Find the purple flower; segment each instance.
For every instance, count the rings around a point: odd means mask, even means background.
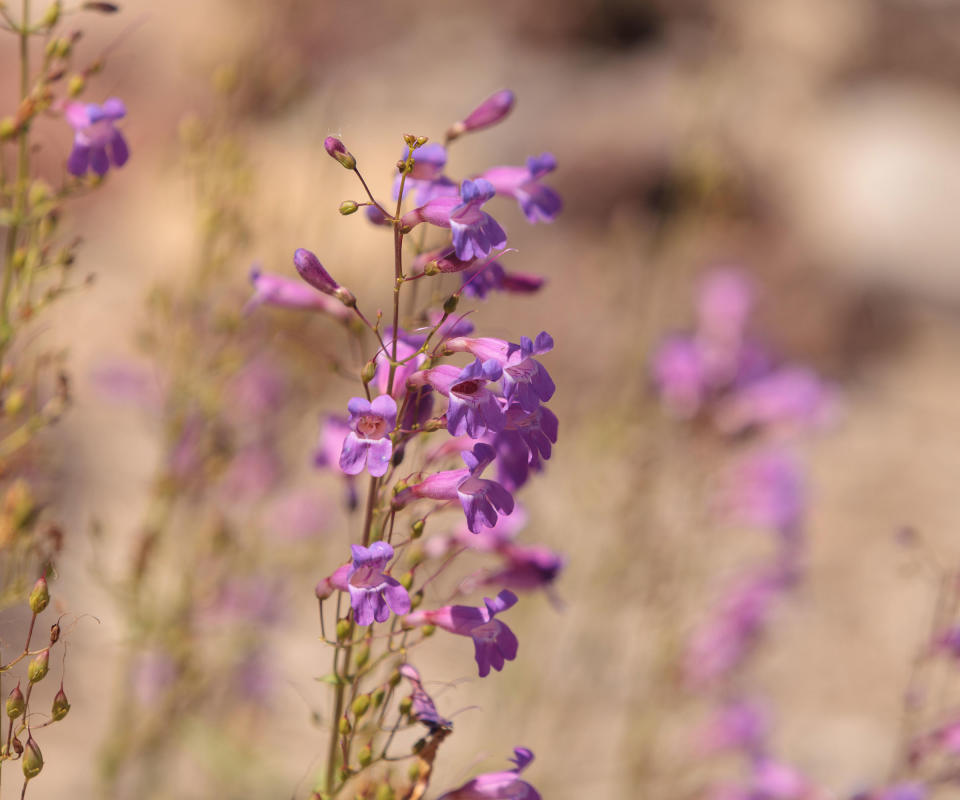
[[[412,688],[411,701],[411,711],[413,718],[427,726],[431,733],[442,728],[452,729],[452,722],[440,716],[432,699],[423,688],[419,672],[408,662],[399,667],[399,673],[411,683]]]
[[[552,453],[552,445],[557,443],[559,422],[555,414],[544,406],[538,406],[532,411],[528,412],[518,405],[514,404],[507,409],[505,427],[502,433],[505,437],[514,432],[522,440],[528,450],[530,463],[540,459],[549,460]]]
[[[674,335],[664,340],[657,349],[653,357],[651,368],[652,378],[663,405],[670,414],[682,419],[689,419],[697,414],[704,400],[706,392],[706,382],[705,369],[700,350],[688,335]]]
[[[836,404],[833,393],[812,370],[804,367],[783,367],[741,387],[718,407],[716,415],[717,426],[725,433],[736,434],[757,426],[781,427],[792,430],[821,427],[833,418]]]
[[[768,733],[769,724],[765,714],[756,704],[740,700],[722,706],[700,733],[700,749],[707,754],[721,751],[742,749],[751,754],[760,755]]]
[[[256,308],[265,304],[283,308],[301,310],[316,310],[323,311],[341,320],[348,320],[352,314],[347,307],[325,295],[318,294],[300,282],[277,275],[263,272],[258,265],[254,265],[250,272],[250,280],[254,288],[254,295],[245,305],[244,312],[249,313]]]
[[[345,438],[339,459],[339,467],[345,474],[358,475],[365,467],[372,476],[379,477],[387,472],[392,454],[392,443],[390,437],[396,423],[397,408],[396,403],[390,395],[380,395],[371,402],[364,398],[354,397],[348,403],[350,431]]]
[[[513,496],[500,483],[478,477],[495,458],[493,447],[484,443],[477,443],[471,451],[465,451],[461,455],[468,468],[435,473],[398,493],[393,500],[393,506],[398,509],[417,498],[444,500],[458,499],[464,511],[470,532],[477,533],[481,528],[496,526],[499,514],[508,515],[514,511]]]
[[[76,102],[67,103],[65,109],[66,119],[75,131],[73,148],[67,162],[68,172],[81,178],[91,167],[100,177],[107,172],[111,162],[116,167],[124,166],[129,156],[128,145],[120,131],[115,128],[114,123],[126,115],[126,109],[122,101],[116,98],[110,98],[101,106]]]
[[[720,508],[735,521],[747,525],[773,529],[786,534],[795,533],[802,524],[805,507],[805,496],[803,474],[797,462],[784,450],[772,449],[753,452],[735,465],[726,481],[727,486],[720,500]]]
[[[500,90],[486,99],[463,120],[456,123],[449,129],[446,136],[449,142],[466,132],[479,130],[493,125],[499,122],[509,114],[515,104],[515,94],[510,90]]]
[[[761,800],[807,800],[812,797],[813,788],[808,780],[797,770],[789,765],[766,758],[760,758],[754,762],[753,767],[752,784],[753,796]]]
[[[749,318],[753,310],[755,298],[755,289],[751,280],[741,271],[734,269],[718,269],[708,274],[701,283],[698,300],[698,335],[711,340],[735,343],[743,339]]]
[[[537,292],[543,285],[545,281],[543,277],[527,273],[508,272],[496,261],[489,261],[478,264],[472,264],[465,269],[461,271],[461,290],[463,295],[483,300],[491,291],[502,291],[519,294],[531,294]]]
[[[503,373],[500,363],[493,359],[483,362],[477,360],[460,370],[450,365],[441,365],[417,374],[410,381],[411,385],[428,383],[448,398],[447,423],[448,431],[456,437],[465,434],[476,440],[488,432],[501,431],[505,424],[504,412],[496,395],[487,387],[488,383],[499,379]]]
[[[497,550],[505,559],[504,565],[487,575],[483,580],[483,584],[500,586],[520,590],[533,590],[550,586],[557,578],[567,562],[564,556],[546,547],[537,545],[529,546],[510,544],[504,544]]]
[[[458,635],[469,636],[474,640],[475,656],[481,678],[487,676],[492,668],[497,671],[502,670],[504,663],[515,659],[518,651],[518,640],[511,630],[495,616],[513,606],[519,600],[514,593],[503,589],[495,599],[484,598],[484,607],[463,606],[459,605],[447,606],[432,610],[418,611],[406,616],[404,624],[408,626],[431,624]]]
[[[441,795],[437,800],[540,800],[540,795],[532,785],[520,779],[519,775],[534,759],[533,753],[528,749],[519,747],[514,749],[515,756],[512,760],[516,766],[511,770],[479,775],[459,788]]]
[[[402,397],[407,390],[407,380],[415,373],[426,358],[425,354],[414,355],[421,345],[411,343],[410,338],[401,330],[397,340],[397,350],[396,355],[397,361],[404,362],[395,368],[391,394],[396,398]],[[374,379],[374,383],[382,394],[386,394],[389,388],[390,366],[390,357],[393,351],[393,343],[392,332],[388,330],[384,343],[386,347],[386,354],[382,348],[378,350],[375,359],[376,369]]]
[[[494,187],[496,194],[509,196],[515,199],[529,222],[552,222],[562,209],[562,198],[552,189],[538,182],[541,178],[556,168],[556,160],[551,153],[544,153],[540,156],[528,158],[526,167],[506,166],[494,167],[484,172],[480,177],[488,181]]]
[[[387,563],[394,555],[393,548],[385,542],[380,541],[372,543],[369,548],[358,545],[351,545],[353,559],[352,566],[347,574],[347,583],[356,624],[362,626],[370,625],[373,621],[382,622],[387,620],[391,610],[398,615],[407,614],[410,610],[410,600],[407,590],[395,579],[383,572]]]
[[[503,391],[508,403],[518,403],[524,411],[533,412],[541,403],[549,400],[554,395],[555,385],[545,368],[533,356],[551,351],[554,344],[551,336],[544,331],[538,334],[535,341],[523,336],[519,345],[494,338],[475,338],[459,337],[446,341],[447,349],[456,352],[468,352],[487,363],[492,360],[500,364],[503,371]]]
[[[875,796],[875,800],[925,800],[929,795],[927,788],[921,784],[911,782],[896,785],[883,790]]]
[[[339,138],[332,136],[327,136],[324,141],[324,147],[327,153],[339,163],[347,169],[353,170],[356,166],[356,160],[352,154],[348,151],[343,143]]]
[[[487,181],[478,178],[476,181],[464,180],[461,186],[459,196],[446,196],[436,197],[427,203],[407,213],[401,220],[403,225],[411,228],[423,222],[451,229],[456,256],[463,261],[485,257],[494,249],[506,246],[506,235],[501,226],[480,207],[495,195],[494,187]]]

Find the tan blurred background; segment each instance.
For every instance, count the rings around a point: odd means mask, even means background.
[[[89,379],[100,363],[132,356],[142,301],[153,282],[174,278],[194,257],[195,208],[178,158],[177,129],[184,116],[210,112],[212,72],[225,65],[237,71],[241,130],[255,174],[254,235],[233,276],[241,298],[251,259],[289,274],[289,252],[307,246],[370,307],[388,302],[390,244],[360,218],[341,219],[335,207],[357,191],[321,149],[324,136],[340,135],[383,195],[404,131],[436,137],[486,95],[505,86],[517,92],[518,106],[505,124],[455,145],[449,172],[461,175],[549,150],[560,164],[550,182],[565,197],[565,211],[553,226],[528,227],[513,207],[498,213],[518,250],[511,266],[548,276],[540,296],[489,301],[476,316],[484,334],[514,337],[548,328],[558,345],[547,361],[559,387],[552,405],[561,418],[561,439],[546,474],[524,492],[532,523],[524,535],[569,553],[559,613],[540,595],[523,602],[508,619],[521,638],[520,657],[500,675],[477,681],[465,642],[433,641],[427,651],[436,675],[470,679],[439,694],[442,712],[477,706],[459,716],[434,787],[455,785],[482,765],[496,769],[516,744],[538,755],[527,776],[547,799],[691,796],[688,737],[702,710],[679,692],[672,662],[702,603],[763,544],[756,534],[712,526],[705,501],[722,459],[716,447],[663,418],[647,392],[645,359],[660,333],[689,323],[695,277],[712,264],[741,263],[762,285],[762,321],[783,353],[817,366],[845,392],[842,422],[807,445],[813,498],[808,580],[776,616],[775,634],[750,670],[752,682],[775,700],[779,751],[842,796],[884,775],[891,761],[907,668],[928,623],[932,583],[893,540],[904,524],[920,530],[947,562],[960,556],[954,537],[960,525],[960,370],[960,237],[954,216],[960,203],[960,4],[947,0],[727,0],[444,3],[128,0],[122,14],[93,20],[81,47],[112,49],[89,97],[123,96],[132,160],[73,221],[86,237],[82,266],[98,275],[95,287],[63,305],[48,336],[70,347],[77,404],[61,427],[62,516],[69,536],[55,593],[65,608],[100,618],[78,626],[70,639],[71,716],[44,737],[47,768],[28,793],[33,798],[96,797],[95,748],[112,722],[106,710],[124,637],[111,601],[91,575],[90,521],[101,520],[118,564],[141,515],[159,447],[150,413],[106,402]],[[257,743],[275,777],[269,790],[227,790],[221,797],[289,797],[323,746],[323,732],[310,724],[310,709],[322,706],[327,656],[318,642],[312,584],[329,570],[347,538],[333,523],[327,541],[316,542],[316,571],[285,587],[286,613],[270,647],[278,682]],[[318,412],[343,404],[350,387],[333,382],[286,443],[309,461]],[[337,503],[337,484],[309,475],[303,481]],[[51,126],[46,150],[66,147],[67,135]],[[180,797],[174,781],[151,797]],[[10,42],[0,41],[0,63],[11,63]],[[13,77],[0,73],[6,103]]]

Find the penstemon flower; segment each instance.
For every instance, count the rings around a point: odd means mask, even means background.
[[[74,145],[67,162],[68,172],[81,178],[90,169],[101,176],[107,173],[111,164],[116,167],[122,167],[129,159],[129,149],[125,139],[114,123],[126,116],[126,108],[122,101],[116,98],[110,98],[101,105],[90,103],[70,102],[66,104],[64,112],[67,120],[74,130]]]
[[[369,548],[358,545],[352,545],[352,565],[345,575],[356,624],[363,626],[376,622],[385,622],[389,617],[390,611],[399,615],[406,614],[410,609],[410,599],[407,590],[395,579],[383,571],[394,555],[393,548],[385,542],[380,541],[372,544]]]
[[[482,774],[455,790],[442,794],[438,800],[540,800],[540,795],[534,787],[519,777],[522,772],[534,759],[533,753],[528,749],[519,747],[514,750],[515,756],[511,759],[515,765],[515,769],[499,772]]]
[[[496,194],[508,196],[516,200],[528,221],[532,223],[543,222],[552,222],[562,210],[562,200],[555,191],[539,182],[542,177],[556,169],[557,163],[553,155],[548,152],[536,157],[530,157],[525,167],[499,166],[485,171],[480,177],[492,185]]]
[[[396,423],[397,409],[396,403],[390,395],[381,395],[371,401],[358,397],[353,398],[348,402],[350,432],[345,437],[339,459],[340,470],[349,475],[357,475],[366,468],[370,475],[378,477],[384,475],[390,463],[393,447],[390,435]]]

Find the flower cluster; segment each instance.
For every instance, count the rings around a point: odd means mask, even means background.
[[[427,726],[428,734],[418,751],[414,792],[420,797],[429,779],[437,749],[454,725],[439,714],[408,654],[438,629],[471,639],[480,678],[518,658],[519,638],[501,617],[519,601],[514,590],[552,587],[565,559],[544,547],[514,541],[525,515],[518,514],[514,493],[549,461],[558,437],[558,419],[548,407],[556,386],[542,360],[555,346],[547,331],[515,341],[474,335],[474,325],[457,311],[461,298],[484,299],[497,290],[529,294],[542,288],[543,278],[525,273],[508,273],[498,261],[508,255],[506,228],[493,216],[498,196],[516,201],[528,222],[550,222],[561,212],[562,200],[543,180],[557,165],[550,153],[529,158],[526,166],[497,166],[459,180],[447,174],[448,148],[458,137],[500,122],[514,106],[513,93],[500,91],[451,128],[443,145],[407,134],[388,204],[378,201],[360,174],[357,157],[335,136],[323,143],[331,158],[358,177],[367,198],[342,202],[340,212],[348,216],[363,208],[370,223],[393,230],[393,324],[384,324],[381,311],[371,323],[354,294],[335,280],[312,251],[299,248],[292,259],[303,284],[256,269],[251,276],[255,291],[247,310],[263,305],[322,312],[339,321],[368,359],[355,367],[363,390],[346,403],[347,415],[326,416],[315,458],[318,467],[337,468],[347,483],[349,507],[358,505],[360,479],[368,481],[362,527],[351,546],[351,558],[317,583],[322,622],[327,598],[349,599],[349,610],[337,614],[334,663],[335,713],[322,797],[336,795],[354,774],[372,766],[371,743],[378,733],[363,717],[372,703],[382,721],[397,682],[405,677],[414,690],[400,708],[403,718]],[[504,561],[499,569],[474,571],[455,590],[465,595],[485,586],[497,591],[479,604],[428,605],[430,584],[466,553],[497,553]],[[534,756],[518,747],[515,770],[479,776],[443,798],[540,798],[534,788],[518,777]],[[400,294],[412,281],[431,281],[444,302],[401,316]],[[424,528],[452,504],[463,510],[462,525],[420,544]],[[370,694],[360,694],[357,687],[376,678],[374,667],[386,658],[396,665],[393,675]],[[350,748],[357,737],[368,742],[353,764]],[[407,537],[397,533],[399,518],[411,513]],[[378,659],[369,654],[380,643],[386,648]],[[424,574],[430,562],[441,566]]]

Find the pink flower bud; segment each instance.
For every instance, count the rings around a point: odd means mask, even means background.
[[[447,133],[447,139],[452,140],[464,133],[489,127],[499,122],[509,114],[515,104],[515,96],[513,92],[505,89],[495,93],[486,99],[463,120],[453,125]]]
[[[356,166],[356,160],[352,154],[346,149],[342,141],[336,137],[330,136],[325,139],[324,143],[324,147],[328,154],[347,169],[353,170]]]

